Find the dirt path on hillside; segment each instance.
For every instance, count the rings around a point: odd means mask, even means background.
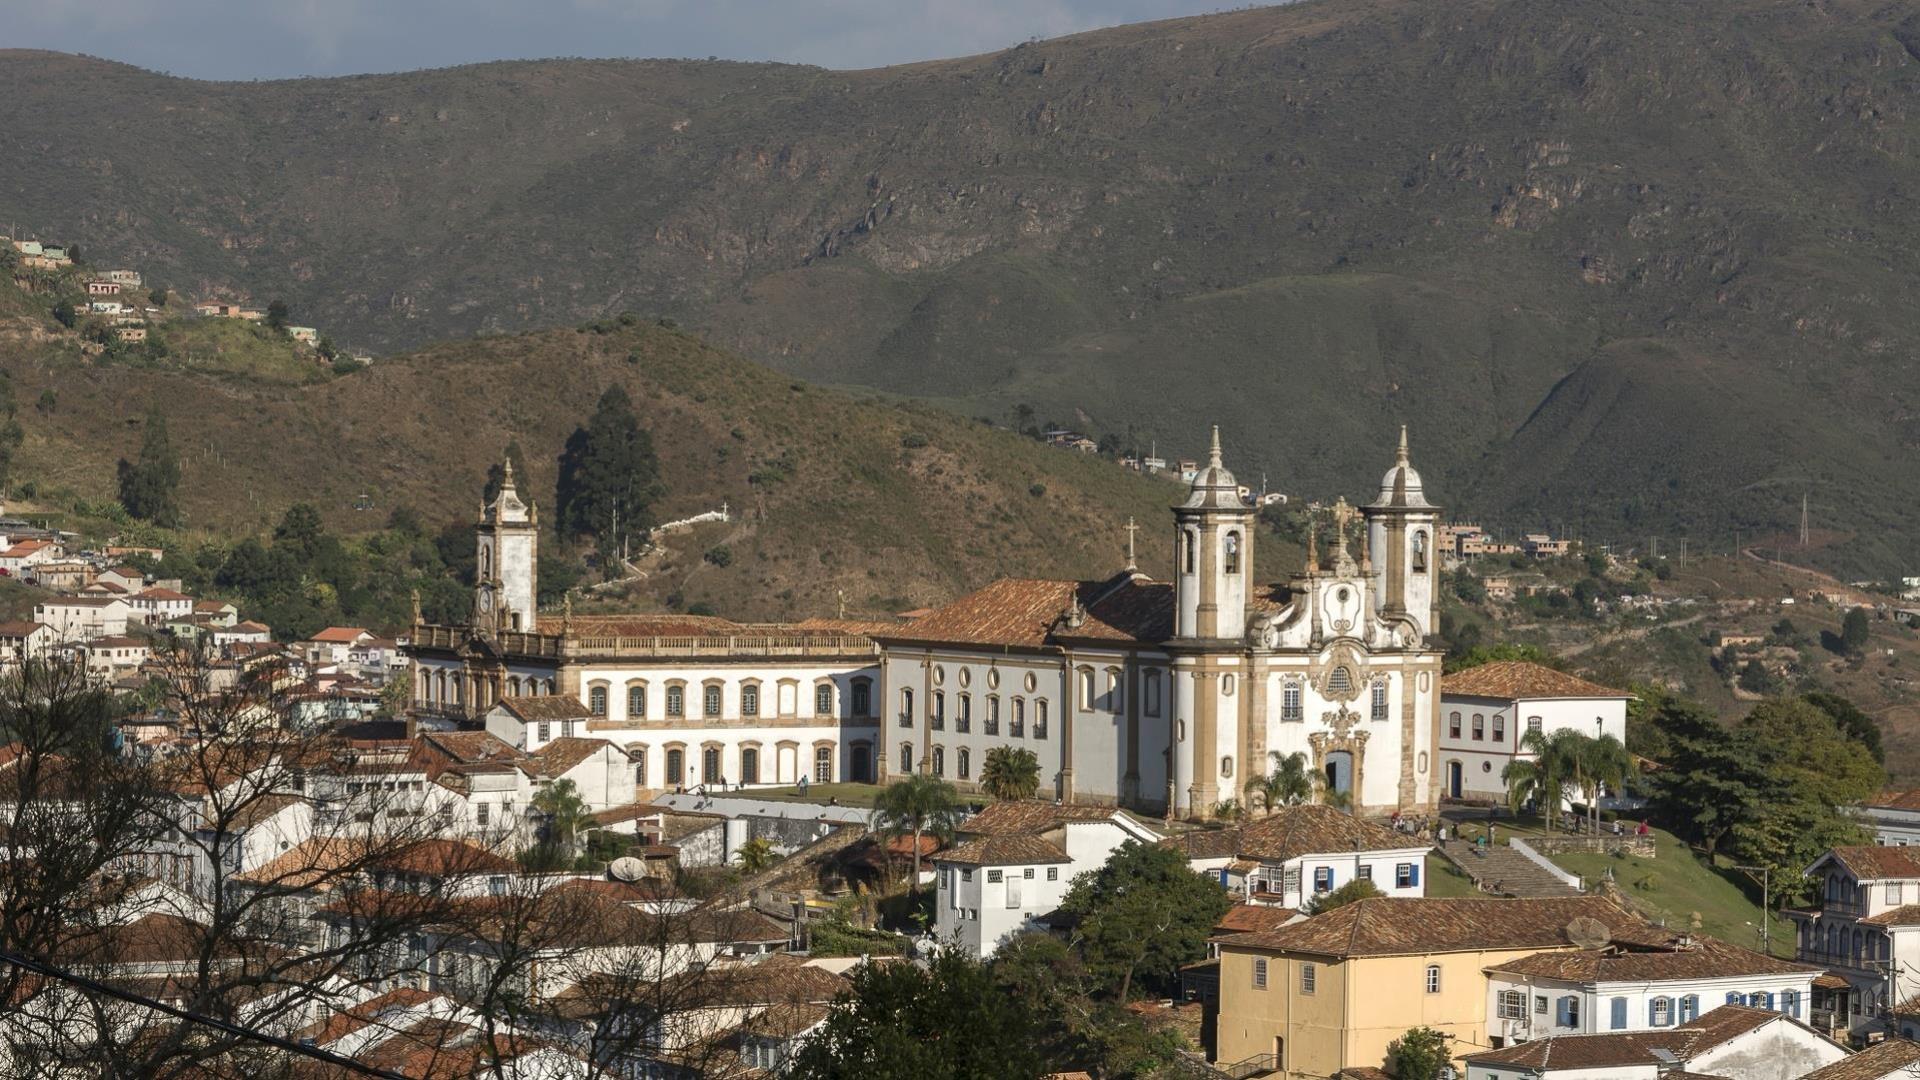
[[[1697,623],[1706,618],[1709,612],[1701,611],[1682,619],[1600,635],[1562,650],[1559,655],[1569,657],[1580,655],[1596,647],[1621,641],[1642,639],[1654,631],[1685,626]]]

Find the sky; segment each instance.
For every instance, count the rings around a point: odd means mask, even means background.
[[[84,53],[186,77],[231,80],[399,71],[493,60],[547,57],[686,57],[784,61],[840,68],[860,68],[991,51],[1027,41],[1123,23],[1224,10],[1238,5],[1220,0],[0,0],[0,46]]]

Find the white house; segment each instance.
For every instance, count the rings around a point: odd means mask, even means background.
[[[145,640],[127,636],[108,636],[91,640],[84,645],[85,664],[89,673],[100,678],[111,679],[134,673],[151,658],[151,649]]]
[[[186,618],[192,613],[194,605],[192,597],[175,590],[151,586],[126,598],[134,615],[150,625],[160,625],[173,620]]]
[[[36,605],[33,620],[50,627],[59,643],[85,642],[104,637],[125,635],[132,612],[131,607],[124,598],[103,596],[52,597]]]
[[[1662,939],[1615,942],[1605,947],[1539,953],[1486,968],[1488,1035],[1511,1042],[1574,1034],[1668,1029],[1690,1025],[1721,1005],[1743,1005],[1803,1021],[1810,1018],[1813,983],[1821,968],[1776,958],[1703,936],[1681,932]]]
[[[542,695],[503,698],[484,715],[484,725],[487,732],[507,745],[525,751],[534,751],[556,739],[583,736],[594,715],[579,698],[567,695]]]
[[[1814,1027],[1824,1029],[1827,1021],[1840,1030],[1860,1031],[1878,1027],[1881,1007],[1899,1005],[1920,994],[1920,847],[1852,846],[1830,849],[1807,869],[1820,897],[1814,906],[1784,912],[1798,925],[1796,959],[1823,967],[1846,982],[1846,987],[1818,987]]]
[[[31,659],[44,659],[58,640],[58,633],[51,627],[43,623],[32,621],[0,622],[0,667],[10,666]]]
[[[1038,926],[1038,918],[1057,909],[1074,875],[1103,865],[1112,853],[1128,841],[1156,843],[1160,835],[1123,813],[1110,808],[1031,801],[994,803],[960,825],[960,842],[933,857],[936,888],[935,935],[985,959],[1014,936]]]
[[[18,541],[0,552],[0,571],[19,578],[28,567],[65,558],[65,549],[59,542],[51,540],[30,539]]]
[[[1504,802],[1507,788],[1501,777],[1507,764],[1529,756],[1519,747],[1528,732],[1577,731],[1590,736],[1610,735],[1625,743],[1626,705],[1632,696],[1535,663],[1500,660],[1443,676],[1441,683],[1442,724],[1438,743],[1443,797]]]
[[[1721,1077],[1727,1080],[1796,1080],[1821,1076],[1825,1068],[1847,1060],[1846,1048],[1776,1011],[1725,1004],[1687,1023],[1655,1032],[1559,1035],[1466,1055],[1467,1080],[1651,1080],[1670,1075]],[[1838,1074],[1851,1078],[1872,1075],[1848,1071]]]
[[[1431,846],[1414,837],[1319,803],[1280,807],[1264,818],[1233,828],[1189,831],[1160,841],[1183,852],[1194,870],[1215,876],[1253,902],[1301,909],[1311,898],[1364,878],[1389,897],[1424,897],[1424,860]]]
[[[311,639],[297,644],[308,662],[315,667],[345,664],[353,647],[364,644],[374,639],[374,635],[363,628],[353,627],[328,627],[316,633]]]
[[[225,626],[214,625],[209,632],[209,639],[215,648],[224,649],[233,644],[266,644],[271,642],[271,629],[264,624],[248,621],[244,621]]]
[[[1882,792],[1860,808],[1880,845],[1902,847],[1920,845],[1920,790],[1890,790]]]

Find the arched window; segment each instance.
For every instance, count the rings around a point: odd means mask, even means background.
[[[703,716],[710,718],[719,717],[722,712],[722,690],[718,684],[708,684],[703,689]]]
[[[1773,1009],[1773,996],[1770,992],[1760,991],[1749,995],[1747,1002],[1748,1006],[1769,1011]]]
[[[970,752],[968,748],[962,747],[957,750],[957,777],[962,780],[967,780],[971,779],[970,758]]]
[[[1689,994],[1680,998],[1679,1005],[1679,1022],[1683,1024],[1690,1023],[1699,1017],[1699,996],[1695,994]]]
[[[1281,720],[1287,722],[1298,722],[1303,720],[1303,688],[1298,681],[1289,681],[1283,684],[1282,693]]]
[[[902,688],[900,695],[900,710],[899,722],[901,727],[911,727],[914,720],[914,691],[910,688]]]
[[[743,784],[757,784],[759,780],[758,759],[758,749],[751,747],[743,747],[740,751],[740,775],[739,782]]]
[[[864,678],[857,678],[851,683],[852,693],[852,714],[857,717],[866,717],[871,715],[871,681]]]
[[[672,685],[667,688],[666,703],[666,716],[673,718],[680,718],[685,716],[684,687],[677,685]]]
[[[944,769],[945,761],[944,747],[936,745],[932,749],[932,774],[937,777],[944,777],[945,773]]]
[[[1472,739],[1475,741],[1483,741],[1485,736],[1485,721],[1484,714],[1475,713],[1472,718]]]
[[[957,695],[958,705],[958,714],[956,718],[956,731],[963,733],[971,732],[971,694],[963,692]]]
[[[589,711],[596,716],[605,716],[607,711],[608,697],[607,688],[602,685],[597,685],[590,688],[589,693]]]
[[[911,744],[903,742],[899,748],[899,755],[900,771],[903,775],[910,774],[913,770],[913,749]]]
[[[666,753],[666,783],[678,785],[684,781],[684,751],[679,748],[669,748]]]
[[[1033,738],[1043,740],[1047,738],[1049,705],[1045,699],[1035,699],[1034,707]]]
[[[945,730],[945,696],[944,691],[934,691],[932,700],[931,726],[933,730]]]
[[[1428,964],[1425,969],[1425,991],[1429,994],[1437,994],[1441,992],[1441,969],[1439,964]]]
[[[824,784],[832,782],[834,778],[833,767],[833,749],[828,746],[820,746],[815,749],[814,772],[814,779],[816,783]]]
[[[1416,530],[1413,535],[1412,542],[1412,570],[1422,573],[1428,570],[1427,536],[1423,530]]]
[[[1376,680],[1371,684],[1370,711],[1371,720],[1382,721],[1389,719],[1388,688],[1387,679],[1381,678]]]
[[[1120,713],[1124,708],[1124,685],[1122,681],[1121,673],[1118,668],[1108,668],[1106,672],[1106,690],[1109,711]]]
[[[1236,575],[1240,572],[1241,560],[1241,537],[1237,531],[1230,531],[1225,534],[1223,542],[1223,565],[1224,573],[1231,575]]]
[[[1449,738],[1457,740],[1462,737],[1462,714],[1456,710],[1449,714]]]
[[[647,749],[642,746],[634,746],[629,748],[634,764],[635,787],[644,789],[647,785]]]
[[[1182,541],[1183,555],[1182,560],[1184,572],[1190,574],[1196,572],[1197,558],[1197,535],[1192,531],[1185,531],[1182,535]]]
[[[646,687],[644,683],[630,683],[627,689],[627,714],[630,719],[645,719],[647,710],[646,693]]]
[[[1649,1025],[1653,1027],[1662,1027],[1671,1026],[1673,1022],[1672,1012],[1673,1008],[1672,999],[1664,996],[1651,998],[1649,1005]]]
[[[1026,701],[1022,698],[1017,697],[1012,700],[1012,710],[1010,724],[1010,736],[1017,738],[1024,737],[1026,720]],[[990,713],[987,729],[987,735],[999,735],[997,715]]]
[[[1234,765],[1232,755],[1222,756],[1220,767],[1220,775],[1224,778],[1232,778]]]
[[[1096,690],[1093,670],[1089,667],[1081,667],[1077,673],[1077,682],[1079,693],[1079,708],[1083,711],[1089,711],[1093,709]]]
[[[1162,687],[1160,671],[1150,669],[1144,673],[1143,684],[1144,712],[1147,716],[1158,717],[1161,713],[1161,703]]]
[[[1330,693],[1343,694],[1351,692],[1353,685],[1353,674],[1346,666],[1342,665],[1334,668],[1329,676],[1327,685]]]
[[[830,716],[833,712],[833,688],[831,683],[822,682],[816,686],[815,699],[815,716]]]
[[[741,691],[741,716],[756,717],[760,712],[760,688],[758,684],[752,683],[742,684]]]

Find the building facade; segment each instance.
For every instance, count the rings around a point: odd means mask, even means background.
[[[1439,739],[1439,777],[1443,798],[1499,802],[1506,801],[1505,767],[1516,760],[1531,760],[1535,755],[1520,746],[1530,731],[1549,736],[1565,729],[1592,736],[1611,736],[1625,744],[1626,707],[1631,695],[1537,664],[1520,661],[1494,661],[1445,676],[1441,688],[1443,719]]]

